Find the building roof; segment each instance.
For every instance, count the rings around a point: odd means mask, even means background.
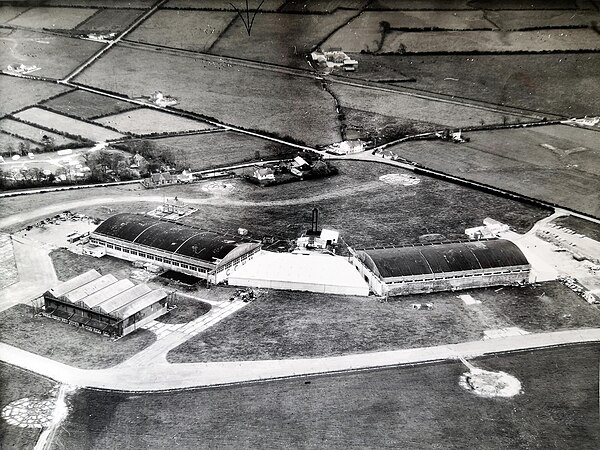
[[[62,296],[102,276],[95,270],[90,270],[56,286],[48,291],[57,298]]]
[[[104,288],[99,290],[85,298],[81,300],[88,308],[93,308],[109,299],[134,286],[135,286],[131,280],[127,279],[123,279],[116,282]]]
[[[93,293],[116,282],[117,282],[117,278],[112,275],[113,274],[108,274],[95,279],[94,280],[75,289],[65,294],[66,297],[69,301],[74,303],[83,299]]]
[[[505,240],[490,240],[434,244],[386,248],[367,249],[358,251],[358,257],[376,274],[384,278],[412,276],[497,268],[528,265],[528,261],[519,248],[512,242]]]
[[[260,246],[259,243],[245,241],[236,236],[229,236],[176,223],[157,219],[153,217],[137,214],[124,213],[115,215],[107,219],[95,229],[94,234],[102,235],[158,249],[175,254],[196,259],[213,264],[217,264],[223,260],[234,250],[239,254],[240,250],[249,251]]]

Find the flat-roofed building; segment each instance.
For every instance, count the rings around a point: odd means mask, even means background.
[[[123,336],[132,332],[168,311],[168,303],[169,295],[161,289],[153,289],[144,284],[135,284],[127,279],[119,280],[111,274],[103,276],[95,270],[91,270],[58,285],[44,293],[44,308],[42,315],[54,318],[73,325],[80,326],[90,331],[110,336]]]

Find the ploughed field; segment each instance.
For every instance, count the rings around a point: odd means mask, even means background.
[[[48,82],[24,79],[0,74],[0,92],[2,92],[2,100],[0,103],[0,114],[1,116],[15,112],[28,106],[57,95],[64,92],[68,91],[67,87]]]
[[[94,119],[113,114],[138,108],[138,105],[133,104],[83,90],[74,90],[58,96],[42,103],[44,107],[48,108],[60,113],[85,119]]]

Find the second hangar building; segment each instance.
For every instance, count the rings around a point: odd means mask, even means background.
[[[367,282],[371,291],[379,295],[403,295],[516,284],[528,282],[531,268],[525,256],[515,244],[507,240],[494,239],[476,241],[414,245],[397,247],[372,248],[355,251],[353,257],[353,264]]]

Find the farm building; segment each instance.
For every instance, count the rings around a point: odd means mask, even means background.
[[[111,274],[103,276],[95,270],[91,270],[76,277],[61,283],[43,294],[44,302],[44,309],[42,315],[60,320],[99,333],[111,336],[124,336],[134,331],[150,321],[162,315],[167,312],[169,295],[161,289],[152,289],[144,284],[136,285],[128,279],[119,280]]]
[[[261,249],[261,244],[232,235],[225,235],[178,223],[138,214],[123,213],[112,216],[99,225],[90,236],[90,244],[105,247],[107,255],[131,261],[149,262],[166,270],[170,270],[205,279],[212,283],[219,283],[227,279],[229,275],[254,256]]]
[[[498,239],[468,242],[436,243],[397,247],[376,248],[353,251],[353,262],[356,268],[368,283],[371,291],[379,295],[403,295],[475,288],[499,285],[506,285],[529,282],[530,266],[526,258],[518,247],[510,241]]]

